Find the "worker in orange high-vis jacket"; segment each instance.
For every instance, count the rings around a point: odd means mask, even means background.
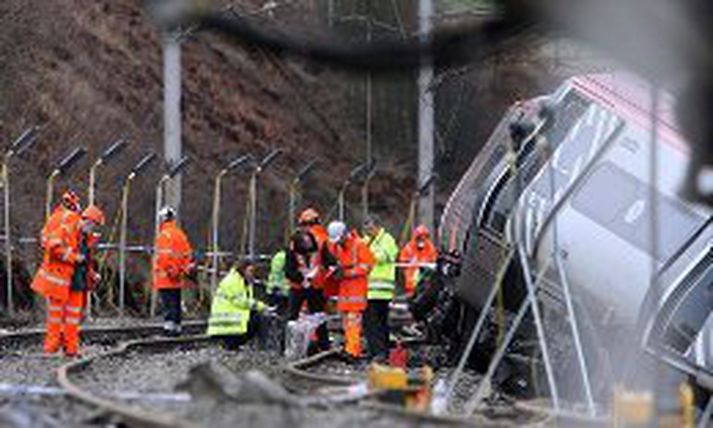
[[[175,209],[167,206],[161,209],[158,216],[159,224],[159,230],[155,240],[154,248],[153,273],[153,286],[158,291],[164,316],[163,332],[166,336],[178,336],[181,332],[181,291],[195,267],[192,248],[186,235],[177,224]]]
[[[100,237],[98,230],[105,222],[105,217],[102,211],[94,205],[90,205],[82,213],[78,229],[73,232],[77,235],[77,249],[82,261],[76,263],[70,287],[70,291],[63,315],[63,343],[66,355],[74,356],[79,354],[80,328],[83,310],[87,302],[87,294],[95,289],[100,280],[100,275],[95,271],[93,254]]]
[[[309,232],[315,239],[317,246],[317,253],[321,254],[326,249],[328,242],[328,234],[327,229],[322,225],[320,213],[315,208],[308,208],[301,212],[297,219],[298,229],[305,232]],[[336,297],[338,293],[338,282],[331,278],[327,278],[320,273],[313,281],[316,287],[321,290],[324,297],[325,303],[331,298]],[[328,310],[326,303],[323,310]]]
[[[413,232],[411,240],[403,247],[398,258],[400,263],[414,264],[414,266],[403,268],[404,280],[404,286],[407,296],[412,296],[415,290],[419,280],[422,267],[417,264],[435,263],[438,256],[438,252],[436,247],[431,240],[429,231],[427,227],[423,225],[419,225]]]
[[[375,264],[375,258],[369,249],[355,231],[349,232],[343,222],[336,221],[329,224],[328,229],[329,242],[328,247],[329,252],[333,257],[333,261],[327,260],[323,262],[328,271],[327,275],[335,277],[338,281],[339,289],[337,299],[337,310],[342,314],[344,335],[345,339],[344,350],[350,359],[359,359],[362,355],[362,314],[367,307],[368,276]]]
[[[301,229],[295,232],[291,238],[286,256],[285,269],[285,276],[290,282],[287,317],[288,320],[298,320],[305,303],[309,314],[325,313],[325,297],[322,289],[325,271],[322,267],[322,251],[318,251],[318,245],[314,236],[308,231]],[[327,350],[330,346],[328,329],[325,322],[316,328],[317,342],[307,352]]]
[[[70,311],[74,312],[78,302],[70,301],[71,284],[76,264],[84,262],[84,257],[78,250],[78,236],[79,224],[81,219],[79,198],[73,191],[69,190],[62,195],[61,201],[48,218],[42,230],[41,237],[41,246],[44,252],[41,264],[35,275],[30,288],[45,298],[47,302],[47,312],[44,351],[48,353],[54,353],[60,350],[63,344],[63,327],[66,316]]]

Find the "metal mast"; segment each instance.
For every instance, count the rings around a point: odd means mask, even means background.
[[[428,89],[433,78],[433,68],[430,58],[424,61],[421,67],[418,80],[419,104],[418,112],[419,116],[418,123],[418,180],[419,186],[428,181],[432,173],[434,162],[434,100],[433,93]],[[434,221],[434,197],[433,184],[430,184],[420,197],[418,209],[418,221],[433,231]],[[419,0],[419,34],[423,43],[430,41],[432,29],[433,5],[432,0]]]

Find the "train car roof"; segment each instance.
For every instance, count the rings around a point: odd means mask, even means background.
[[[651,85],[637,76],[622,72],[618,73],[590,74],[578,76],[568,79],[568,85],[595,101],[604,105],[628,122],[632,122],[650,132],[651,126]],[[678,126],[674,111],[675,99],[668,91],[661,90],[659,94],[658,134],[661,142],[687,154],[689,153],[689,147]]]

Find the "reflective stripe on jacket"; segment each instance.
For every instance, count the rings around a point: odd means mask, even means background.
[[[175,221],[167,221],[160,225],[160,229],[155,241],[154,249],[155,251],[153,265],[153,286],[157,289],[173,289],[182,288],[184,284],[184,277],[187,275],[192,263],[192,256],[193,250],[184,232],[180,229]]]
[[[314,237],[317,242],[318,252],[318,263],[322,265],[323,250],[328,246],[328,233],[325,227],[319,223],[310,227],[310,232]],[[322,270],[320,272],[313,282],[316,288],[324,289],[333,284],[325,275],[326,271]]]
[[[342,272],[342,276],[339,281],[339,289],[337,309],[343,312],[360,312],[365,310],[367,305],[366,303],[368,285],[367,278],[375,263],[374,256],[366,245],[354,231],[348,235],[343,244],[329,244],[329,250],[333,256],[337,259]]]
[[[367,237],[369,248],[375,259],[375,265],[368,278],[369,282],[368,291],[368,299],[392,299],[394,296],[396,273],[395,262],[398,256],[399,251],[395,239],[382,227],[377,236],[369,241]]]
[[[41,243],[44,253],[42,262],[35,275],[31,287],[34,291],[45,297],[50,297],[62,302],[66,301],[69,295],[71,282],[79,252],[80,224],[81,216],[77,213],[59,205],[50,216],[42,230]]]
[[[232,268],[226,276],[220,283],[212,302],[207,335],[239,335],[247,332],[251,309],[264,310],[264,304],[253,298],[253,286],[245,281],[236,269]]]

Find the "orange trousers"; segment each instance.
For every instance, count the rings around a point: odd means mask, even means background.
[[[44,345],[44,351],[47,353],[54,353],[63,348],[66,355],[71,356],[77,355],[79,350],[79,330],[85,298],[85,293],[82,291],[70,291],[68,299],[63,302],[52,297],[48,298],[47,305],[48,314],[47,315]]]
[[[360,357],[362,354],[362,312],[342,312],[342,318],[345,341],[344,350],[353,357]]]

